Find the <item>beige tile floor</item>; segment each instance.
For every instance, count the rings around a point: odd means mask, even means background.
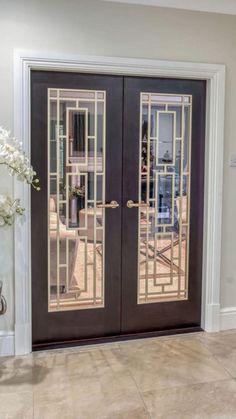
[[[102,345],[36,353],[23,357],[12,357],[0,358],[0,419],[20,418],[51,419],[57,418],[94,419],[116,419],[173,418],[177,419],[194,418],[203,419],[208,418],[217,419],[236,418],[236,330],[211,334],[201,333],[149,339]]]

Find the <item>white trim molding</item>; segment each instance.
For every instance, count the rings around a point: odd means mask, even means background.
[[[202,315],[202,328],[208,331],[217,331],[220,327],[220,269],[221,251],[222,195],[223,163],[224,123],[225,65],[185,62],[177,62],[156,60],[101,57],[72,56],[16,50],[14,58],[14,134],[17,138],[22,139],[25,151],[30,155],[30,70],[80,72],[107,74],[163,77],[176,78],[201,79],[207,81],[207,109],[205,177],[204,232],[203,255],[203,292]],[[23,205],[26,209],[26,220],[22,223],[16,223],[15,230],[15,354],[25,354],[30,352],[32,347],[31,336],[31,254],[30,193],[29,188],[23,184],[15,181],[15,195],[22,200]]]
[[[225,330],[236,329],[236,307],[228,307],[226,308],[222,308],[220,311],[220,330]]]
[[[197,11],[226,14],[236,15],[236,4],[235,0],[213,0],[215,1],[209,0],[104,0],[110,2],[131,4],[133,5],[154,6],[168,8]]]

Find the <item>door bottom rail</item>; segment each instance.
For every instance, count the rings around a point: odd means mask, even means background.
[[[146,332],[141,332],[126,334],[99,337],[73,340],[52,342],[48,343],[36,343],[32,345],[32,351],[52,350],[53,349],[67,348],[79,346],[92,345],[107,343],[120,342],[129,340],[133,340],[150,338],[166,336],[177,335],[182,334],[202,332],[204,330],[199,326],[193,326],[189,327],[185,327],[176,329],[163,330]]]

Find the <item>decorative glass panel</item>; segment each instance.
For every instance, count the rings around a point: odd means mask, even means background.
[[[138,284],[138,304],[147,303],[184,300],[188,298],[188,273],[189,239],[190,187],[191,139],[191,123],[192,101],[191,95],[175,95],[143,92],[141,96],[140,135],[140,164],[139,187],[139,200],[149,204],[149,207],[139,207],[139,251]]]
[[[79,309],[104,307],[104,239],[105,213],[104,209],[97,208],[97,201],[105,201],[105,109],[106,91],[52,89],[48,89],[48,300],[48,311],[74,310]]]

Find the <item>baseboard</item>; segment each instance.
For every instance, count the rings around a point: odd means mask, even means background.
[[[236,307],[230,307],[228,308],[224,308],[220,310],[220,330],[223,330],[236,329]]]
[[[31,352],[32,350],[32,342],[31,331],[31,327],[30,323],[24,323],[20,324],[16,323],[15,326],[15,355],[25,355]]]
[[[207,332],[218,332],[220,329],[220,304],[215,304],[211,303],[213,304],[207,304],[203,310],[202,319],[202,329],[206,331]]]
[[[14,332],[0,331],[0,357],[3,356],[13,356],[15,352],[14,346]]]

